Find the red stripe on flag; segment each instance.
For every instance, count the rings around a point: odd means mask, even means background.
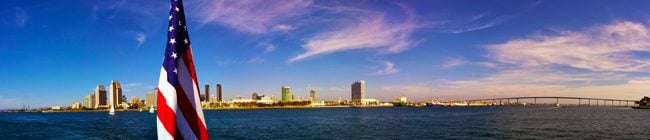
[[[172,137],[176,137],[178,133],[177,132],[176,123],[176,119],[174,111],[167,105],[167,102],[165,98],[160,90],[158,90],[157,96],[157,101],[158,115],[157,113],[158,118],[163,125],[166,130]]]
[[[207,131],[206,127],[197,113],[183,89],[183,87],[176,85],[175,87],[177,95],[177,101],[181,111],[187,122],[197,138],[202,139],[207,139],[208,137]],[[200,103],[196,105],[200,107]]]

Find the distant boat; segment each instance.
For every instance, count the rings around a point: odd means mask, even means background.
[[[154,109],[153,106],[151,106],[149,111],[150,113],[154,113]]]
[[[559,102],[557,105],[556,103],[556,107],[560,107],[560,106]]]
[[[109,111],[109,113],[110,115],[114,115],[115,114],[115,110],[113,106],[112,105]]]
[[[139,112],[142,112],[144,110],[141,108],[140,107]]]

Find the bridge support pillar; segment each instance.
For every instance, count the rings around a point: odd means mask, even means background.
[[[579,103],[578,106],[581,106],[581,99],[578,99]]]

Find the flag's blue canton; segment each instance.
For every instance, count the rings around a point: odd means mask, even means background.
[[[182,4],[182,0],[176,0],[171,2],[169,17],[169,24],[167,32],[168,32],[168,37],[166,41],[167,45],[163,65],[167,73],[167,78],[168,82],[174,86],[178,85],[177,76],[178,70],[177,68],[178,64],[178,60],[185,54],[188,49],[190,45],[189,38],[187,31],[187,27],[185,23],[184,9]],[[184,59],[187,60],[187,58]]]

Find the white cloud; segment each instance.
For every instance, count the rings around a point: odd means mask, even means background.
[[[650,59],[639,57],[634,53],[643,52],[650,52],[650,35],[646,26],[638,23],[628,22],[618,22],[613,24],[595,27],[580,32],[572,31],[564,31],[556,35],[536,35],[528,38],[512,40],[502,44],[489,45],[490,56],[494,58],[499,62],[520,65],[526,67],[552,66],[556,65],[567,66],[574,68],[585,69],[593,71],[634,72],[646,72],[650,70]]]
[[[572,96],[606,98],[623,99],[637,99],[643,97],[650,89],[650,77],[641,76],[637,73],[648,73],[650,61],[637,53],[650,53],[650,37],[646,25],[630,22],[617,22],[611,24],[593,27],[580,31],[562,31],[556,35],[534,35],[527,38],[510,40],[505,43],[490,45],[486,48],[491,52],[488,56],[497,62],[488,62],[483,65],[488,66],[499,66],[502,70],[494,74],[478,79],[468,80],[446,81],[441,85],[434,88],[435,94],[443,97],[469,99],[499,97],[528,96]]]
[[[238,65],[245,64],[252,64],[261,63],[266,61],[267,60],[263,58],[258,56],[259,57],[256,57],[244,60],[221,60],[216,62],[218,66]]]
[[[442,68],[452,68],[463,65],[468,63],[469,62],[461,58],[453,57],[455,58],[448,58],[446,62],[441,65]]]
[[[398,70],[393,63],[388,61],[384,61],[383,63],[384,67],[381,69],[377,71],[370,74],[370,75],[374,75],[377,76],[393,74],[399,72],[399,68]]]
[[[478,79],[472,80],[446,81],[441,85],[434,88],[436,95],[446,98],[458,98],[469,99],[499,97],[534,96],[570,96],[593,97],[624,99],[634,99],[643,95],[644,92],[637,87],[641,83],[649,81],[637,80],[630,80],[626,75],[613,73],[569,73],[546,69],[517,69],[503,71],[493,75]],[[605,83],[603,84],[592,84],[594,83]]]
[[[295,29],[293,28],[296,28],[290,25],[283,24],[279,24],[274,26],[273,26],[272,30],[276,31],[285,32]]]
[[[16,25],[20,26],[24,26],[28,20],[29,18],[29,17],[25,11],[24,9],[17,7],[15,9],[15,21]]]
[[[138,47],[140,47],[146,40],[146,34],[142,33],[138,33],[136,36],[135,40],[138,42]]]
[[[309,0],[276,1],[237,0],[233,1],[223,0],[218,0],[216,1],[207,1],[207,3],[199,4],[198,16],[203,23],[221,23],[240,31],[253,34],[259,34],[266,33],[273,26],[278,26],[279,31],[285,31],[293,28],[287,25],[284,25],[277,23],[288,18],[304,14],[308,7],[313,2]]]
[[[264,53],[269,53],[275,51],[275,50],[277,47],[273,44],[266,42],[261,42],[257,45],[263,47],[264,49]]]
[[[297,61],[303,59],[314,56],[342,51],[357,49],[369,49],[367,48],[380,49],[386,53],[397,53],[411,47],[417,43],[409,38],[410,34],[416,29],[421,27],[420,26],[408,20],[401,23],[391,23],[384,19],[384,16],[378,15],[374,16],[359,17],[359,23],[349,24],[350,26],[340,29],[328,32],[318,34],[308,39],[302,47],[307,51],[290,59],[289,62]]]

